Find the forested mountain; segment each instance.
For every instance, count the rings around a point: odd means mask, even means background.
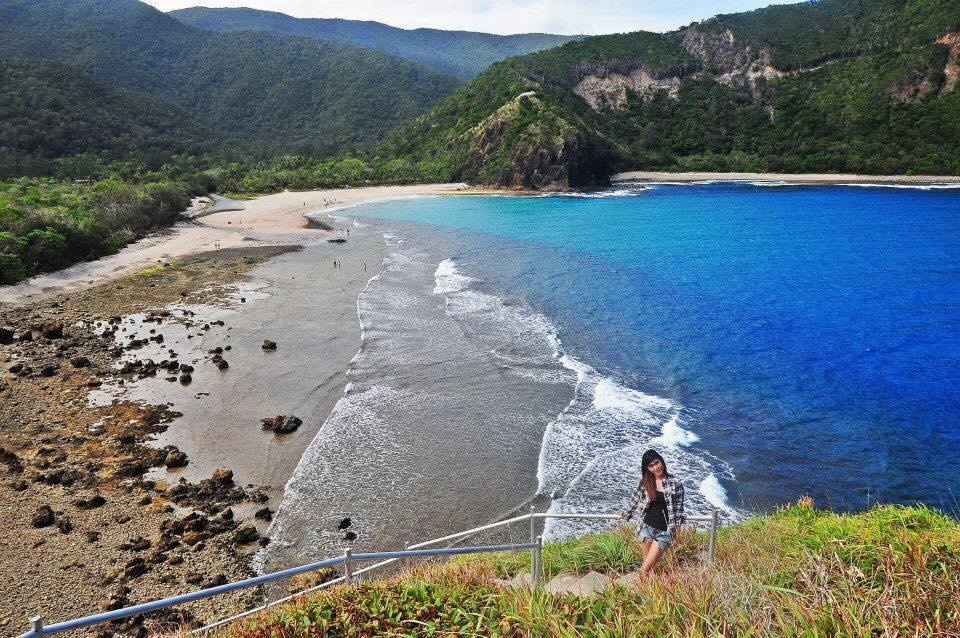
[[[74,162],[105,160],[132,161],[155,166],[174,154],[203,154],[219,148],[222,136],[184,110],[148,94],[118,90],[93,80],[71,67],[51,62],[31,60],[0,60],[0,177],[48,173],[50,161],[72,157]]]
[[[246,30],[262,30],[277,34],[301,36],[361,46],[421,62],[433,69],[467,79],[471,78],[493,63],[507,57],[534,52],[559,45],[580,37],[537,33],[519,34],[506,36],[466,31],[450,31],[426,28],[407,30],[376,22],[339,19],[300,19],[281,13],[245,8],[217,8],[194,7],[171,11],[171,15],[185,23],[200,28],[213,31]]]
[[[0,58],[30,58],[51,60],[74,66],[93,78],[116,87],[151,93],[185,108],[199,118],[247,142],[277,152],[300,152],[319,155],[351,150],[377,140],[449,92],[459,81],[416,63],[366,49],[342,44],[252,31],[213,33],[192,27],[135,0],[0,0]]]
[[[602,183],[612,170],[647,168],[703,170],[745,170],[960,174],[960,91],[956,90],[960,68],[960,4],[954,0],[821,0],[794,5],[770,7],[747,13],[725,15],[666,34],[642,32],[594,37],[541,52],[500,62],[458,90],[387,142],[384,151],[444,168],[450,178],[515,187],[564,187]]]

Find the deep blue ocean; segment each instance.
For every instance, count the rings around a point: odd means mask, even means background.
[[[877,502],[922,502],[954,512],[960,510],[960,189],[889,188],[849,186],[765,186],[717,183],[696,185],[655,184],[646,188],[567,196],[447,196],[382,203],[355,209],[361,216],[382,218],[433,237],[439,253],[486,292],[550,318],[565,351],[621,385],[680,406],[679,424],[696,444],[696,452],[730,470],[718,477],[732,505],[750,510],[765,509],[810,494],[820,505],[853,510]]]

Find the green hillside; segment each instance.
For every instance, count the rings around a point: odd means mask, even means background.
[[[377,140],[449,92],[458,80],[412,62],[366,49],[307,38],[286,37],[260,32],[212,33],[191,27],[136,0],[0,0],[0,58],[29,58],[53,60],[76,67],[94,79],[116,87],[152,93],[189,110],[194,116],[240,138],[270,151],[299,152],[321,155],[357,148]]]
[[[0,60],[0,178],[18,175],[50,173],[54,162],[61,166],[72,163],[78,169],[91,162],[129,161],[158,166],[170,156],[179,154],[202,155],[220,151],[224,143],[220,135],[185,111],[148,94],[117,90],[88,78],[73,68],[51,62],[23,60]]]
[[[703,562],[704,534],[680,539],[650,580],[610,587],[593,595],[553,594],[503,586],[495,580],[530,570],[529,555],[480,555],[443,564],[424,565],[389,579],[333,588],[305,596],[230,625],[222,635],[238,638],[329,636],[404,636],[408,635],[525,637],[530,636],[652,636],[675,638],[714,636],[796,637],[859,636],[952,636],[960,632],[960,524],[955,520],[923,507],[880,506],[860,514],[837,514],[800,504],[720,530],[714,567]],[[543,559],[545,581],[562,572],[578,576],[594,570],[612,578],[638,568],[643,559],[639,544],[631,529],[622,528],[613,532],[545,545]]]
[[[247,30],[261,30],[281,35],[302,36],[360,46],[420,62],[438,71],[467,79],[473,77],[494,62],[510,57],[553,47],[580,37],[537,33],[518,34],[505,36],[485,33],[431,29],[403,29],[376,22],[339,19],[299,19],[282,13],[244,8],[220,8],[192,7],[169,12],[179,20],[194,27],[214,31]]]
[[[455,178],[509,186],[543,187],[544,157],[550,174],[560,176],[551,187],[588,186],[604,182],[589,176],[621,169],[960,174],[960,93],[957,84],[960,22],[960,5],[950,0],[823,0],[714,18],[669,34],[637,33],[595,37],[498,63],[431,109],[384,145],[384,151],[415,160],[430,158]],[[490,127],[498,111],[522,93],[533,91],[545,115],[512,124],[510,141],[478,147],[473,129]],[[573,141],[571,129],[590,144],[567,144],[566,152],[556,153],[558,139]],[[570,180],[564,175],[582,175],[585,179]],[[565,123],[557,130],[550,120]]]

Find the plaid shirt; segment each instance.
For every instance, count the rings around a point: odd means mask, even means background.
[[[677,529],[684,523],[684,489],[682,481],[672,475],[668,475],[663,478],[663,491],[668,513],[667,530],[671,537],[675,537]],[[630,520],[635,512],[639,510],[639,517],[642,519],[651,503],[641,480],[635,490],[629,507],[624,514],[625,520]]]

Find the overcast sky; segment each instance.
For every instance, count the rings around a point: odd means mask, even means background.
[[[445,29],[457,29],[498,33],[544,32],[568,34],[596,34],[642,30],[665,31],[717,14],[747,10],[775,3],[782,4],[792,0],[626,0],[145,0],[163,11],[197,5],[225,7],[244,6],[281,12],[300,17],[346,18],[377,21],[405,28],[430,27]]]

